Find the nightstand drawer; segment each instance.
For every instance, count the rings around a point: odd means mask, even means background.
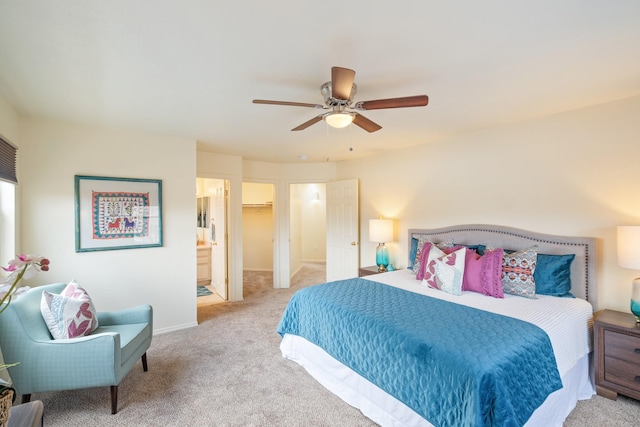
[[[640,391],[640,365],[621,360],[607,356],[605,358],[605,371],[604,378],[605,380],[636,391]]]
[[[612,357],[633,363],[640,366],[640,337],[632,336],[608,330],[604,330],[604,340],[605,356]]]

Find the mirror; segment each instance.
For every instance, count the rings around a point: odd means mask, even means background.
[[[206,228],[208,223],[208,215],[209,201],[209,197],[197,197],[197,227]]]

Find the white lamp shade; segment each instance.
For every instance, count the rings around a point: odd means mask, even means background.
[[[640,226],[617,226],[617,248],[618,266],[626,268],[640,270]]]
[[[389,219],[370,219],[369,224],[369,240],[373,242],[384,243],[393,241],[393,220]]]

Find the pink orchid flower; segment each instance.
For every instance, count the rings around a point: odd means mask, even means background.
[[[0,294],[0,312],[1,314],[11,301],[11,297],[21,279],[27,279],[34,276],[39,271],[48,271],[50,262],[47,258],[26,254],[17,255],[13,260],[10,260],[7,267],[2,267],[3,270],[9,273],[4,279],[0,279],[0,285],[4,285],[11,284],[4,294]]]

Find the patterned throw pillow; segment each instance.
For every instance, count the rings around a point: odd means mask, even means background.
[[[87,292],[73,280],[65,288],[60,295],[53,294],[47,291],[43,291],[41,302],[41,312],[46,324],[54,339],[68,339],[88,335],[95,330],[98,326],[97,314],[93,304]]]
[[[424,272],[423,263],[428,255],[430,246],[435,246],[442,250],[448,249],[454,247],[453,242],[442,242],[435,244],[425,240],[420,239],[417,244],[416,253],[412,270],[415,275],[417,280],[422,280]]]
[[[420,259],[415,261],[420,263],[420,268],[416,274],[416,280],[422,281],[425,277],[428,262],[457,250],[461,248],[461,246],[449,246],[449,243],[444,243],[434,244],[430,242],[425,242],[422,248]],[[434,274],[433,265],[431,267],[431,274]],[[432,250],[434,248],[437,250]]]
[[[419,273],[421,266],[421,260],[423,248],[425,244],[426,243],[430,243],[424,240],[420,239],[419,239],[417,243],[415,256],[413,266],[412,268],[413,274],[417,275]]]
[[[535,247],[511,253],[505,252],[503,257],[502,270],[502,280],[503,292],[528,298],[536,299],[534,274],[537,260],[537,251]]]
[[[429,256],[425,263],[425,267],[424,278],[422,283],[433,288],[439,289],[454,295],[461,295],[466,253],[466,248],[462,247],[448,253],[439,249],[435,246],[431,245],[429,249]]]
[[[407,268],[412,270],[413,272],[413,267],[415,263],[417,251],[418,242],[418,238],[412,237],[411,240],[411,244],[409,256],[409,262]]]

